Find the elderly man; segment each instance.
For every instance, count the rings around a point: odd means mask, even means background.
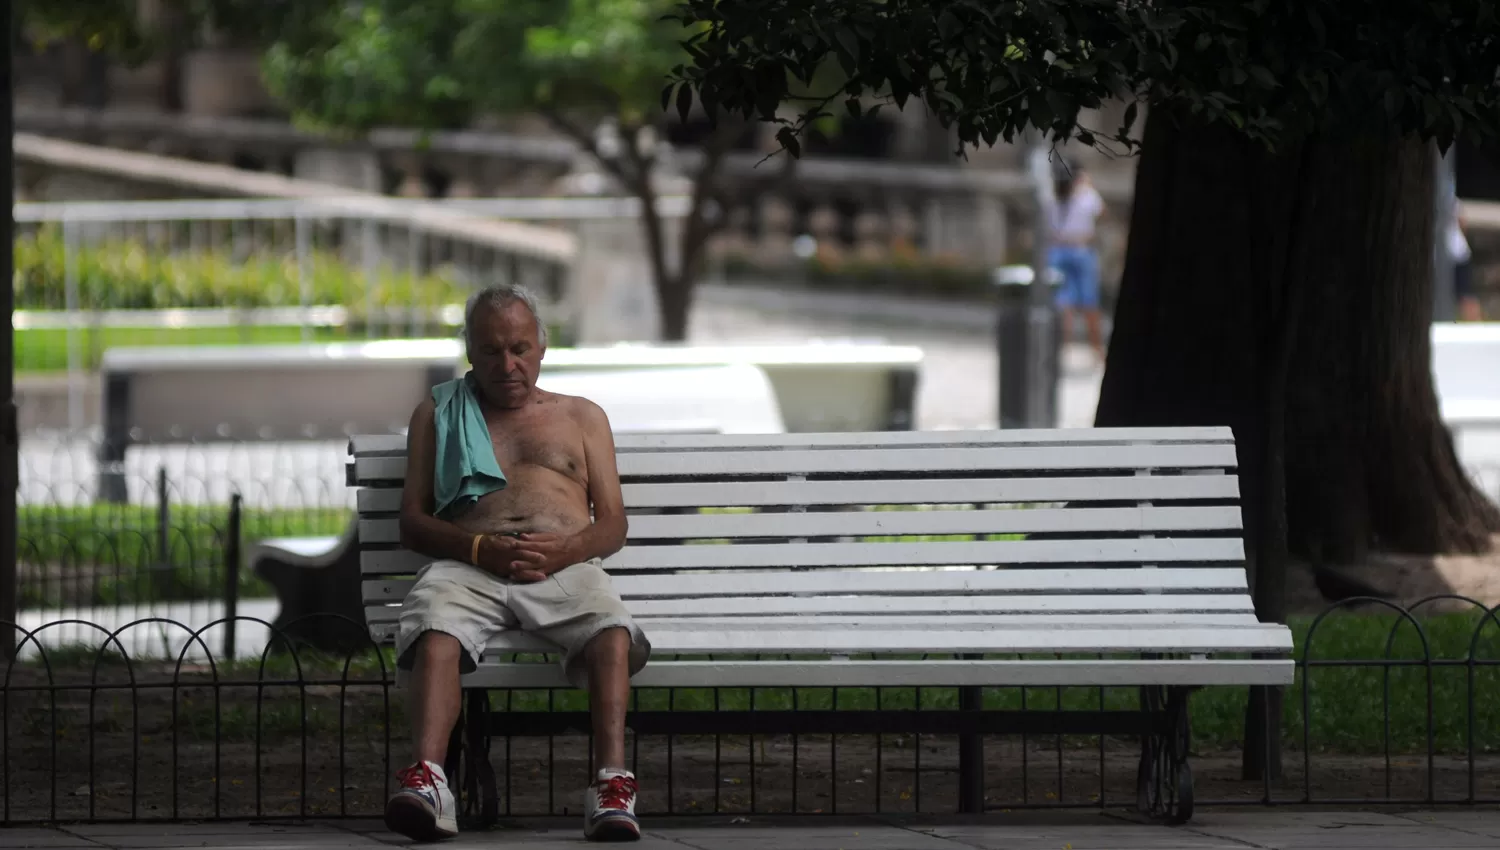
[[[536,634],[558,645],[568,679],[589,692],[598,772],[584,795],[585,837],[594,840],[636,840],[640,834],[634,811],[637,783],[625,764],[624,726],[630,678],[645,665],[650,645],[623,605],[600,561],[623,547],[627,528],[610,426],[604,411],[588,400],[543,391],[535,386],[547,338],[532,295],[520,286],[494,286],[477,293],[465,312],[465,335],[471,371],[465,378],[436,387],[410,418],[408,468],[399,517],[403,546],[434,559],[422,570],[403,607],[397,643],[398,665],[409,670],[414,763],[399,773],[401,788],[389,799],[384,817],[391,830],[422,841],[456,835],[455,802],[440,764],[460,710],[460,674],[474,669],[489,638],[507,629]],[[454,480],[464,463],[470,463],[461,483]]]

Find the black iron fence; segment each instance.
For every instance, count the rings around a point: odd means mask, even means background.
[[[0,681],[1,822],[377,816],[409,751],[405,695],[396,685],[390,652],[373,646],[345,655],[318,654],[285,639],[263,618],[243,617],[192,626],[153,616],[112,629],[70,620],[18,631],[18,657]],[[1193,758],[1199,805],[1500,803],[1500,609],[1445,595],[1405,608],[1377,600],[1348,600],[1294,626],[1298,680],[1285,694],[1282,716],[1283,775],[1262,781],[1242,780],[1240,754],[1247,697],[1245,689],[1207,688],[1192,696]],[[951,812],[958,806],[959,737],[941,734],[699,735],[635,735],[627,751],[640,778],[642,814],[801,814]],[[724,689],[637,690],[632,701],[638,710],[851,712],[850,729],[881,728],[873,717],[916,711],[1020,709],[1040,714],[1132,707],[1141,695],[1131,688],[985,688],[977,705],[946,688]],[[1125,807],[1134,804],[1140,741],[1126,736],[985,735],[983,739],[986,808]],[[575,813],[589,766],[588,736],[497,737],[492,752],[503,816]],[[505,713],[578,711],[587,707],[582,693],[558,690],[492,692],[491,711]],[[232,625],[241,633],[238,659],[222,656],[223,630]],[[362,635],[362,625],[342,620],[342,626]]]
[[[238,570],[234,581],[229,577],[246,548],[267,537],[325,541],[343,533],[352,518],[352,493],[343,484],[346,450],[344,442],[143,445],[132,448],[122,473],[127,498],[116,502],[100,497],[97,444],[91,440],[33,437],[23,442],[18,493],[18,601],[24,627],[60,619],[83,618],[112,627],[149,615],[201,624],[225,615],[231,593],[246,599],[269,599],[275,594],[249,570]]]

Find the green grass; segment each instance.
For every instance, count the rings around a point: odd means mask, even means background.
[[[228,507],[173,507],[170,511],[165,553],[160,544],[156,509],[142,506],[102,504],[82,507],[24,506],[18,507],[18,551],[22,574],[20,601],[22,608],[141,603],[150,600],[222,598],[228,539]],[[243,548],[265,537],[341,535],[351,515],[341,507],[289,510],[246,510],[242,513],[241,536]],[[242,597],[271,595],[270,589],[244,569],[239,584]]]
[[[1386,746],[1382,671],[1374,667],[1314,668],[1309,693],[1312,720],[1306,745],[1313,751],[1378,755]],[[1313,659],[1381,660],[1394,617],[1345,613],[1326,619],[1318,631]],[[1240,746],[1247,694],[1244,688],[1215,687],[1197,691],[1192,700],[1194,745],[1198,750],[1225,750]],[[1426,746],[1426,688],[1424,671],[1407,667],[1390,672],[1389,747],[1394,754],[1422,753]],[[1468,669],[1437,668],[1432,676],[1434,747],[1438,753],[1463,753],[1468,748]],[[830,709],[865,711],[877,708],[877,692],[871,688],[755,688],[755,710]],[[749,688],[700,689],[641,689],[636,694],[638,708],[648,710],[744,710],[752,707]],[[1500,752],[1500,664],[1476,668],[1474,677],[1475,749],[1479,752]],[[1465,660],[1479,617],[1466,614],[1446,614],[1422,620],[1436,659]],[[546,711],[549,704],[557,711],[587,711],[587,698],[580,690],[492,692],[491,705],[498,711]],[[303,718],[295,687],[268,690],[261,721],[265,734],[300,734]],[[954,688],[915,688],[884,688],[878,695],[884,709],[957,709],[958,689]],[[289,655],[274,655],[265,662],[239,661],[218,666],[219,681],[286,680],[296,678],[300,669]],[[226,691],[220,718],[225,736],[248,735],[254,731],[254,691]],[[1301,751],[1304,676],[1286,692],[1283,717],[1283,741],[1288,748]],[[395,670],[391,650],[353,657],[346,676],[351,683],[370,683]],[[299,658],[302,678],[335,681],[343,677],[344,659],[303,652]],[[91,669],[96,648],[62,648],[48,653],[54,669]],[[1061,690],[1061,707],[1075,711],[1100,708],[1099,689],[1071,688]],[[1022,694],[1018,688],[986,688],[983,701],[989,709],[1021,709]],[[1407,624],[1398,630],[1390,657],[1402,659],[1422,657],[1414,630]],[[1025,696],[1027,710],[1047,711],[1059,707],[1058,688],[1030,688]],[[1482,630],[1476,658],[1500,659],[1500,627],[1490,621]],[[330,731],[338,715],[328,705],[308,703],[309,731]],[[1106,709],[1132,709],[1138,706],[1138,692],[1130,687],[1104,690]],[[382,690],[369,684],[351,685],[351,699],[380,700]],[[1310,619],[1292,622],[1299,658],[1305,646]],[[404,724],[404,694],[393,691],[391,723]],[[365,723],[381,724],[384,714],[364,710]],[[1064,742],[1076,746],[1092,746],[1092,739],[1080,736]],[[552,663],[540,656],[523,656],[518,660]],[[210,704],[200,699],[198,715],[210,711]],[[212,722],[211,713],[192,722]]]
[[[1376,753],[1385,749],[1384,673],[1377,667],[1312,668],[1307,747],[1319,752]],[[1386,658],[1385,646],[1393,625],[1400,625],[1389,657],[1403,660],[1423,657],[1415,630],[1408,624],[1386,615],[1342,613],[1328,618],[1318,627],[1311,659],[1373,660]],[[1392,752],[1419,753],[1426,749],[1426,670],[1407,666],[1389,672],[1389,741]],[[1211,749],[1237,748],[1241,740],[1248,692],[1245,688],[1215,687],[1196,692],[1191,705],[1195,746]],[[1475,658],[1494,660],[1474,670],[1475,748],[1481,752],[1500,752],[1500,626],[1489,620],[1483,627]],[[1438,667],[1432,673],[1434,747],[1441,752],[1464,752],[1468,745],[1468,667]],[[753,696],[756,710],[816,709],[870,710],[878,707],[875,688],[818,689],[757,688]],[[1422,620],[1435,659],[1465,660],[1480,619],[1476,614],[1446,614]],[[958,709],[958,688],[931,688],[909,688],[885,688],[878,694],[879,706],[886,709]],[[1026,688],[1025,709],[1050,711],[1059,705],[1068,710],[1092,710],[1100,708],[1100,691],[1094,688]],[[1285,692],[1282,736],[1287,747],[1302,748],[1304,677],[1299,675],[1297,683]],[[497,710],[524,711],[547,710],[546,692],[495,693],[490,700]],[[712,710],[716,703],[713,689],[683,689],[670,696],[671,706],[679,710]],[[990,709],[1018,710],[1023,707],[1020,688],[986,688],[983,703]],[[1103,692],[1105,709],[1137,709],[1138,690],[1111,687]],[[751,709],[749,689],[720,689],[717,697],[719,710]],[[585,694],[567,691],[552,695],[556,710],[587,710]],[[641,709],[667,710],[670,701],[666,691],[642,691],[638,698]],[[1291,623],[1299,659],[1305,647],[1311,618],[1298,618]]]
[[[238,327],[184,328],[80,328],[78,344],[84,370],[93,370],[98,367],[104,350],[114,347],[136,346],[236,345],[294,343],[303,342],[302,329],[297,326],[244,326]],[[26,329],[14,331],[15,368],[17,372],[30,373],[60,372],[68,369],[68,350],[67,331],[63,329]],[[309,329],[309,341],[318,342],[338,341],[350,338],[345,328],[317,327]]]
[[[1301,749],[1305,697],[1311,710],[1306,745],[1310,750],[1347,753],[1422,752],[1427,744],[1427,670],[1421,666],[1392,667],[1315,667],[1286,692],[1282,721],[1285,744]],[[45,564],[56,576],[99,565],[115,571],[95,578],[91,591],[100,605],[157,594],[150,567],[157,562],[155,509],[104,505],[78,509],[23,507],[20,511],[22,564]],[[1475,665],[1437,666],[1431,671],[1433,746],[1440,752],[1464,752],[1469,746],[1469,706],[1473,705],[1474,748],[1483,752],[1500,752],[1500,625],[1472,614],[1442,614],[1421,619],[1434,661],[1464,662],[1474,645]],[[172,591],[182,597],[218,597],[222,591],[226,508],[178,509],[173,514],[170,553]],[[1315,660],[1423,659],[1422,644],[1410,623],[1390,615],[1342,611],[1321,621],[1309,659]],[[1247,689],[1215,687],[1196,692],[1192,704],[1194,739],[1204,749],[1234,748],[1241,742]],[[245,542],[268,536],[339,535],[349,516],[341,509],[286,511],[245,511]],[[876,689],[760,688],[753,693],[757,710],[819,709],[868,710],[877,707]],[[751,691],[742,689],[682,689],[670,697],[665,690],[640,691],[637,698],[644,709],[709,710],[751,709]],[[889,688],[879,692],[879,706],[888,709],[955,709],[959,704],[954,688]],[[1099,709],[1100,691],[1088,688],[1033,688],[1025,692],[1026,709]],[[220,667],[220,679],[294,678],[298,671],[288,655],[270,658],[263,674],[259,662],[237,662]],[[493,693],[491,703],[498,710],[547,710],[548,692]],[[368,680],[395,669],[390,651],[354,659],[349,678]],[[303,655],[301,673],[305,678],[340,678],[344,660]],[[1015,688],[989,688],[983,696],[986,708],[1022,709],[1022,692]],[[1133,688],[1111,688],[1102,693],[1105,709],[1136,708],[1139,693]],[[549,695],[556,710],[587,710],[583,693],[560,690]],[[22,581],[23,606],[35,606],[55,583]],[[1299,659],[1307,645],[1311,619],[1299,617],[1291,623]],[[252,577],[242,575],[242,593],[249,595],[269,592]],[[295,716],[275,723],[301,727],[300,709],[282,705]],[[77,654],[92,665],[92,647]],[[72,656],[52,653],[55,666]]]

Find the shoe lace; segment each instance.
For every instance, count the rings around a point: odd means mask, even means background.
[[[417,789],[427,787],[436,786],[438,777],[425,762],[420,762],[397,772],[397,777],[403,788]]]
[[[599,782],[596,787],[600,809],[626,809],[637,792],[637,783],[634,778],[622,775],[617,775]]]

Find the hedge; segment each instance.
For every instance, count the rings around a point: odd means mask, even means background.
[[[723,268],[725,282],[753,284],[769,281],[816,290],[865,294],[877,292],[899,295],[945,298],[973,301],[994,298],[990,269],[913,258],[895,258],[879,261],[854,258],[837,261],[816,257],[787,264],[764,264],[752,256],[732,255],[725,258]]]
[[[239,262],[222,249],[189,253],[158,250],[136,240],[116,239],[89,244],[75,254],[80,310],[298,306],[302,291],[298,259],[291,253],[256,253]],[[362,268],[349,265],[328,250],[314,250],[310,258],[311,280],[309,304],[347,306],[356,315],[371,302],[382,308],[431,307],[464,302],[469,288],[449,272],[420,275],[387,270],[376,275],[373,285]],[[64,241],[57,226],[45,226],[15,239],[14,295],[16,309],[61,309],[67,306]]]

